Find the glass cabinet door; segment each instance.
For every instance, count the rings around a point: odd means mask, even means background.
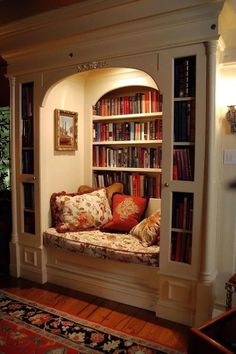
[[[33,112],[34,98],[34,84],[31,82],[27,83],[23,83],[21,89],[21,173],[22,186],[21,189],[21,198],[23,206],[23,228],[22,232],[29,234],[35,234],[35,222],[34,183],[34,116]]]
[[[192,56],[176,58],[174,60],[174,88],[173,111],[173,160],[173,181],[194,181],[195,149],[195,105],[196,83],[196,56]],[[170,258],[171,261],[180,262],[191,264],[192,254],[192,234],[193,212],[194,197],[193,193],[177,192],[172,192],[172,214]]]
[[[202,207],[204,184],[205,150],[206,91],[206,54],[204,45],[194,45],[183,48],[171,48],[160,54],[160,67],[164,68],[160,74],[161,84],[165,87],[163,105],[163,130],[162,205],[161,246],[160,262],[163,273],[168,274],[176,274],[187,277],[196,277],[199,272],[199,263],[201,247]]]

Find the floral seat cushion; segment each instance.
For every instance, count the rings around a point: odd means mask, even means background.
[[[65,250],[72,252],[94,257],[129,263],[141,264],[158,267],[159,265],[159,254],[160,248],[156,244],[148,247],[143,246],[137,238],[129,234],[124,234],[103,232],[99,230],[88,230],[76,232],[69,232],[61,233],[57,232],[55,228],[49,228],[44,233],[44,245]]]

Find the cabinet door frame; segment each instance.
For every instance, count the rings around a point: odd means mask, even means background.
[[[15,169],[16,183],[16,197],[17,221],[16,219],[18,239],[19,243],[31,246],[37,246],[41,245],[40,226],[39,183],[39,117],[39,113],[38,109],[39,105],[37,101],[37,91],[38,78],[24,76],[24,77],[17,78],[15,85],[16,88],[15,93],[16,101],[15,108],[16,106],[15,115],[15,135],[16,139],[12,143],[16,152],[15,160],[13,162],[11,167]],[[32,109],[33,113],[33,142],[34,169],[33,173],[23,173],[22,170],[22,104],[21,100],[22,98],[22,85],[26,83],[33,83],[33,105]],[[34,205],[35,225],[35,229],[34,233],[28,233],[24,231],[24,198],[23,183],[28,183],[34,185]]]
[[[174,275],[174,274],[192,278],[198,277],[200,262],[201,264],[200,253],[202,212],[202,203],[204,180],[205,146],[205,126],[206,104],[206,57],[204,44],[200,44],[178,48],[168,49],[160,53],[160,60],[159,64],[160,76],[160,84],[163,94],[163,145],[162,168],[162,212],[161,235],[161,245],[160,266],[161,272]],[[185,181],[173,180],[173,155],[174,103],[174,58],[191,56],[196,54],[196,94],[195,99],[196,103],[195,112],[196,116],[195,131],[195,176],[194,181]],[[172,261],[170,259],[171,235],[172,209],[172,192],[184,192],[193,193],[194,197],[193,225],[192,232],[192,259],[190,264]]]

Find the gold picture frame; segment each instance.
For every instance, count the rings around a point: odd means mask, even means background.
[[[78,121],[78,113],[76,112],[66,111],[68,110],[55,109],[55,150],[62,151],[72,151],[77,150],[77,129],[78,129],[77,125]]]

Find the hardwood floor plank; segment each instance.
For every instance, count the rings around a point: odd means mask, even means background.
[[[90,315],[88,318],[88,320],[99,323],[102,323],[112,312],[114,308],[115,310],[118,306],[118,303],[111,301],[107,300],[102,302],[98,308],[92,313]]]
[[[138,336],[138,334],[145,325],[145,321],[135,317],[130,317],[129,321],[122,327],[124,328],[120,328],[122,331],[133,336]]]
[[[112,311],[101,323],[103,325],[118,330],[119,327],[124,327],[126,323],[127,324],[131,317],[129,313],[129,315],[124,313],[123,311],[119,311],[119,305],[117,309]]]
[[[184,343],[181,339],[178,332],[156,324],[146,322],[145,326],[142,329],[139,333],[139,337],[155,342],[162,344],[164,344],[168,343],[169,346],[174,349],[183,350],[184,348]]]
[[[104,303],[104,299],[98,298],[97,298],[92,301],[93,302],[87,303],[87,305],[83,310],[79,311],[77,311],[77,315],[81,318],[85,319],[89,319],[89,318],[99,307],[100,306]]]

